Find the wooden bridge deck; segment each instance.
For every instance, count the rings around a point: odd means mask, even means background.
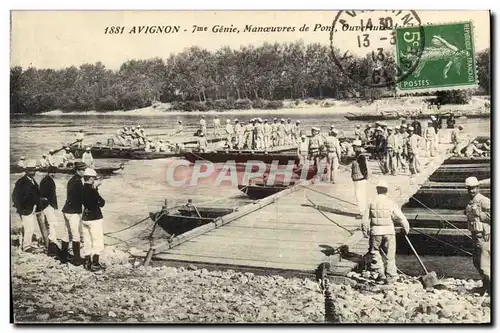
[[[309,273],[315,270],[320,263],[327,262],[331,263],[331,274],[343,276],[357,266],[368,249],[368,241],[358,229],[361,220],[355,218],[356,211],[354,191],[349,171],[345,167],[338,171],[338,181],[334,184],[321,183],[299,185],[245,206],[215,222],[195,229],[178,237],[173,242],[155,247],[155,258],[180,263],[192,263],[198,266],[223,266],[227,268],[240,269],[284,271],[300,274]],[[399,174],[395,176],[381,174],[376,162],[368,162],[372,175],[367,185],[368,201],[376,196],[375,185],[379,179],[383,178],[390,184],[389,195],[401,205],[406,201],[442,162],[446,156],[442,153],[433,159],[422,157],[422,172],[414,176]],[[324,209],[320,212],[309,200]],[[334,199],[326,195],[333,196],[342,200]],[[340,256],[339,247],[344,250]]]

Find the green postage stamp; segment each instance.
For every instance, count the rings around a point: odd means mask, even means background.
[[[396,86],[399,93],[418,92],[437,90],[460,89],[477,87],[477,79],[473,27],[471,22],[463,22],[435,25],[396,28],[396,62],[401,78]]]

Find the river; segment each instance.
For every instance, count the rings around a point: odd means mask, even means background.
[[[158,211],[166,198],[169,206],[185,202],[188,198],[198,202],[219,200],[231,206],[231,202],[240,204],[250,201],[236,188],[228,185],[222,188],[208,184],[173,188],[164,182],[165,160],[137,161],[125,161],[125,168],[116,175],[104,179],[99,191],[107,201],[103,211],[105,218],[105,232],[118,230],[143,218],[151,211]],[[171,115],[164,113],[158,115],[137,116],[115,115],[108,113],[100,115],[76,115],[66,114],[55,116],[44,115],[22,118],[12,118],[10,126],[10,162],[15,163],[22,154],[28,159],[38,159],[50,149],[59,149],[63,143],[73,142],[76,134],[80,128],[84,130],[86,143],[103,142],[123,126],[134,126],[140,124],[151,137],[166,138],[175,131],[177,120],[182,120],[187,133],[194,133],[199,120],[199,115],[179,114]],[[302,127],[308,130],[313,126],[321,127],[322,131],[326,131],[330,124],[335,124],[336,128],[348,135],[354,130],[355,122],[349,122],[342,114],[331,115],[324,112],[315,112],[309,108],[301,114],[294,113],[290,118],[301,121]],[[490,119],[457,119],[457,124],[464,124],[467,133],[486,135],[490,132]],[[70,175],[57,174],[55,178],[60,209],[66,197],[65,187]],[[120,160],[96,160],[97,166],[118,164]],[[225,119],[234,120],[235,116],[220,113],[221,124],[225,124]],[[15,181],[21,176],[18,174],[10,174],[11,192]],[[463,264],[462,271],[472,265],[467,258],[458,261]],[[420,273],[414,262],[405,269]],[[209,129],[212,123],[213,114],[206,116]],[[18,218],[11,206],[11,216],[13,221]],[[398,124],[399,120],[387,121],[389,126]],[[36,178],[39,182],[44,175],[37,172]],[[246,115],[238,118],[247,121],[251,116]],[[182,141],[183,137],[176,137],[175,140]],[[450,272],[442,273],[451,277]],[[363,128],[366,123],[359,122]],[[108,245],[114,240],[107,240]]]

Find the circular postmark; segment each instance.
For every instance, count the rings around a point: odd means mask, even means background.
[[[361,11],[339,11],[333,21],[330,31],[330,47],[333,60],[343,73],[353,81],[362,86],[375,88],[379,87],[392,87],[410,75],[417,67],[424,48],[425,40],[424,31],[418,14],[412,10],[363,10]],[[406,49],[397,51],[398,38],[395,28],[417,27],[419,31],[419,40],[412,41],[405,36],[405,42],[409,42]]]

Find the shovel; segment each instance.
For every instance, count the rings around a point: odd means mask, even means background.
[[[434,285],[438,284],[438,279],[436,273],[433,271],[429,273],[418,254],[409,239],[407,235],[405,235],[405,238],[416,257],[419,262],[421,266],[424,270],[426,274],[421,278],[421,281],[425,289],[431,289],[435,286]]]

